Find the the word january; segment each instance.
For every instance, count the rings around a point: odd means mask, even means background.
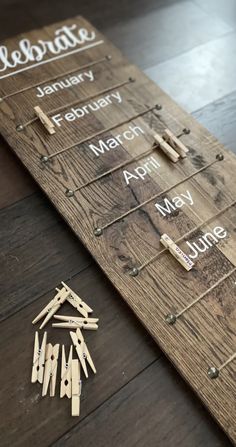
[[[75,108],[71,108],[69,112],[65,113],[64,115],[60,113],[51,117],[56,126],[61,127],[61,123],[65,121],[67,122],[71,122],[81,118],[88,114],[96,112],[103,108],[104,108],[114,103],[122,103],[122,98],[119,92],[117,91],[96,100],[89,103],[81,107]]]
[[[61,80],[45,86],[39,87],[36,88],[37,95],[35,95],[39,98],[41,98],[46,95],[50,95],[58,91],[69,88],[86,81],[93,82],[94,80],[94,75],[91,69],[90,71],[85,72],[65,78]]]
[[[164,198],[162,204],[156,203],[155,206],[158,211],[161,215],[165,217],[168,213],[169,215],[174,211],[175,211],[180,208],[181,208],[185,205],[190,205],[191,207],[194,203],[192,196],[189,190],[185,190],[187,191],[178,195],[172,198],[173,199]]]

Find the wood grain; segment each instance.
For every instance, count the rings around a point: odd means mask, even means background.
[[[33,95],[23,94],[1,104],[1,131],[12,147],[71,227],[84,243],[132,309],[232,439],[236,441],[235,412],[235,389],[234,384],[235,362],[229,365],[216,381],[210,381],[206,374],[208,366],[222,364],[235,350],[235,317],[233,309],[234,295],[234,285],[232,279],[195,307],[173,327],[168,327],[163,318],[171,310],[180,310],[199,294],[216,282],[219,277],[231,270],[236,261],[233,246],[235,208],[213,222],[229,230],[229,237],[200,258],[192,272],[186,274],[167,254],[147,268],[136,278],[130,277],[128,272],[131,267],[147,260],[160,249],[159,236],[165,229],[175,239],[214,214],[236,198],[236,187],[233,181],[235,158],[228,152],[205,130],[183,111],[154,84],[136,68],[130,65],[106,39],[104,45],[84,53],[80,60],[81,64],[105,54],[113,54],[112,63],[106,64],[105,70],[98,71],[96,77],[96,92],[119,81],[125,81],[131,74],[137,81],[122,89],[123,101],[122,106],[112,105],[112,114],[104,109],[86,119],[81,119],[78,133],[78,124],[74,123],[63,127],[52,137],[47,136],[39,124],[35,123],[20,134],[15,131],[16,125],[31,119],[35,99]],[[162,169],[162,176],[153,174],[140,184],[133,184],[128,189],[123,183],[119,172],[101,182],[97,182],[71,198],[65,197],[65,188],[77,186],[79,181],[86,181],[95,173],[101,173],[101,160],[90,159],[86,145],[66,152],[56,158],[42,170],[40,154],[50,154],[95,132],[113,126],[143,110],[144,105],[152,106],[158,102],[162,104],[162,110],[154,117],[152,113],[136,121],[160,132],[167,126],[177,135],[185,127],[191,128],[191,134],[181,138],[190,150],[190,156],[176,166],[171,165],[164,157],[158,154]],[[97,225],[104,225],[144,200],[183,179],[214,159],[219,152],[225,152],[225,161],[218,163],[183,185],[194,193],[197,209],[185,208],[168,219],[158,217],[153,202],[108,228],[100,238],[94,238],[93,231]],[[118,152],[109,153],[105,168],[114,166],[121,157],[129,157],[150,149],[151,135],[145,134],[138,145],[124,143]],[[41,105],[46,111],[70,101],[79,94],[78,98],[85,98],[93,92],[94,86],[81,85],[80,89],[55,96],[48,101],[42,100]],[[22,88],[29,80],[27,75],[22,75],[13,82],[11,78],[2,82],[2,92],[6,94],[13,88]],[[37,72],[38,83],[45,76],[50,76],[54,70],[63,70],[64,64],[62,60],[54,66],[49,64]],[[57,24],[44,30],[45,36],[52,36]],[[66,65],[72,69],[78,61],[72,56]],[[36,31],[29,35],[33,38],[41,35],[42,31]],[[83,19],[77,18],[78,23],[91,27]],[[174,190],[175,195],[181,191],[179,187]],[[6,43],[14,46],[13,41]],[[80,154],[79,162],[75,157]]]

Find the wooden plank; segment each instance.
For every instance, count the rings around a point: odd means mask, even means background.
[[[41,384],[30,384],[34,337],[34,329],[31,323],[32,319],[49,301],[54,291],[50,291],[2,323],[0,327],[0,355],[3,360],[0,372],[2,386],[0,392],[0,414],[1,446],[23,446],[27,445],[46,446],[50,445],[78,422],[71,415],[71,400],[59,398],[59,380],[57,380],[56,394],[55,398],[41,397]],[[94,310],[94,314],[100,318],[99,330],[94,333],[87,331],[86,340],[98,371],[96,376],[90,375],[88,380],[83,380],[81,407],[81,420],[138,374],[160,356],[160,351],[136,319],[104,276],[95,266],[91,266],[68,282],[69,286],[83,297]],[[69,334],[65,335],[65,330],[55,329],[49,323],[46,327],[49,342],[64,344],[68,353],[70,343]],[[71,306],[65,304],[62,312],[71,313]],[[60,370],[60,361],[59,364],[58,378]]]
[[[168,312],[179,312],[231,271],[236,263],[234,246],[235,238],[233,220],[236,212],[233,207],[190,238],[193,244],[206,231],[220,225],[227,230],[228,237],[197,258],[197,266],[188,274],[167,255],[143,268],[141,273],[135,279],[129,274],[132,267],[149,261],[160,249],[159,236],[165,231],[175,240],[188,231],[211,217],[231,204],[236,195],[236,187],[233,181],[235,158],[229,153],[205,130],[184,112],[144,75],[122,58],[121,54],[84,20],[79,18],[65,22],[71,26],[77,19],[77,24],[95,32],[96,42],[105,41],[79,55],[81,65],[98,59],[112,53],[112,60],[94,68],[95,84],[82,82],[78,89],[63,91],[48,98],[42,97],[40,103],[44,111],[50,115],[50,110],[72,102],[93,96],[113,87],[116,93],[103,107],[91,114],[88,108],[83,110],[84,117],[70,121],[76,115],[69,115],[69,122],[63,119],[54,136],[48,136],[37,121],[31,123],[21,132],[16,132],[16,125],[24,124],[33,118],[32,110],[35,103],[35,93],[24,92],[20,99],[15,96],[3,101],[1,105],[1,131],[76,234],[80,237],[138,317],[197,393],[231,438],[235,441],[235,398],[234,375],[235,362],[230,363],[215,381],[209,379],[207,372],[208,367],[223,364],[235,350],[234,317],[233,309],[234,295],[234,275],[225,281],[224,286],[212,291],[204,302],[199,303],[188,312],[171,328],[164,320]],[[162,133],[166,127],[177,135],[186,127],[191,129],[190,135],[184,135],[181,140],[190,150],[190,157],[173,166],[162,154],[157,154],[161,172],[152,172],[142,181],[136,179],[127,187],[121,172],[117,172],[69,197],[65,193],[66,188],[75,188],[119,162],[150,149],[152,145],[152,131]],[[79,127],[79,138],[86,138],[109,127],[114,128],[103,135],[104,139],[114,135],[117,139],[117,124],[125,120],[130,120],[147,106],[154,106],[157,102],[162,104],[162,109],[157,111],[155,117],[150,113],[133,121],[139,128],[146,129],[139,136],[139,141],[123,141],[117,149],[95,158],[87,144],[65,151],[65,146],[78,143],[78,123]],[[179,183],[168,195],[170,199],[189,190],[194,198],[194,207],[186,206],[164,219],[156,210],[155,200],[149,202],[150,197]],[[2,93],[7,94],[14,88],[24,88],[29,81],[27,72],[21,72],[20,76],[1,79]],[[37,79],[30,76],[31,83],[65,70],[63,59],[53,64],[45,64],[43,69],[37,69]],[[57,24],[47,29],[30,33],[30,39],[36,40],[43,37],[53,39]],[[196,175],[196,171],[213,162],[217,154],[223,151],[226,160],[214,164]],[[121,215],[147,199],[147,204],[123,219]],[[76,55],[66,59],[66,69],[74,69],[77,63]],[[42,168],[40,155],[52,156],[51,161]],[[96,226],[105,227],[100,239],[93,234]],[[11,50],[15,47],[17,40],[6,42]],[[138,168],[137,162],[128,169]],[[136,80],[127,84],[130,76]],[[126,84],[117,88],[117,83]],[[58,150],[63,152],[54,156]],[[123,131],[128,129],[123,124]],[[117,218],[118,222],[110,223]],[[182,243],[181,248],[187,247]]]
[[[210,15],[216,16],[220,16],[224,21],[230,24],[234,27],[235,27],[235,15],[236,11],[235,4],[234,0],[209,0],[207,3],[203,0],[195,0],[195,3],[199,6]]]

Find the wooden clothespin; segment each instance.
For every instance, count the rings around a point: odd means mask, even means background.
[[[39,383],[43,383],[44,371],[45,356],[46,350],[47,332],[44,332],[41,347],[39,347],[39,335],[37,331],[35,333],[34,349],[33,360],[32,374],[31,378],[31,382],[34,383],[38,381]]]
[[[50,391],[50,395],[51,397],[55,395],[56,380],[57,374],[57,368],[58,360],[60,345],[58,344],[54,345],[54,346],[50,343],[46,345],[45,367],[44,375],[42,392],[42,396],[46,396],[49,387]]]
[[[35,106],[34,109],[35,112],[37,116],[46,129],[50,135],[55,134],[55,126],[53,123],[43,111],[39,106]]]
[[[165,129],[163,135],[164,140],[179,154],[181,158],[185,158],[187,154],[189,151],[187,147],[168,129]]]
[[[74,345],[77,353],[86,378],[88,378],[88,375],[86,361],[87,361],[91,368],[94,373],[96,373],[96,370],[93,362],[82,334],[80,329],[78,327],[75,333],[70,331],[70,335]]]
[[[161,242],[169,251],[176,259],[187,271],[191,270],[194,265],[194,264],[190,258],[175,244],[167,234],[163,234],[160,240]]]
[[[42,318],[46,315],[46,316],[43,322],[40,327],[40,329],[42,329],[50,319],[57,311],[67,298],[69,295],[71,293],[64,288],[61,288],[56,295],[48,304],[36,317],[32,322],[32,325],[36,323]]]
[[[93,311],[72,289],[65,283],[63,282],[61,283],[70,294],[67,298],[67,301],[74,307],[86,318],[88,317],[88,314],[93,312]]]
[[[62,345],[62,349],[61,370],[61,379],[60,394],[60,398],[62,398],[66,396],[71,399],[72,391],[71,383],[72,377],[72,356],[73,348],[72,344],[70,348],[68,360],[66,361],[65,351],[65,347],[66,346]]]
[[[179,160],[179,154],[163,139],[160,135],[156,133],[154,136],[154,139],[155,141],[163,152],[164,152],[169,159],[175,163]]]
[[[72,329],[81,328],[79,329],[97,330],[98,328],[97,322],[99,321],[98,318],[86,318],[76,317],[70,316],[54,315],[54,318],[62,321],[62,323],[53,323],[52,326],[54,327]]]
[[[82,384],[80,376],[80,365],[78,359],[73,359],[72,362],[72,393],[71,408],[71,412],[72,416],[79,416],[80,414],[80,398],[81,394]]]

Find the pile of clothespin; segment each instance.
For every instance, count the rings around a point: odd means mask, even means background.
[[[179,138],[174,135],[169,129],[165,129],[162,136],[157,133],[154,135],[154,139],[155,143],[153,144],[157,144],[157,147],[161,149],[170,160],[175,163],[180,159],[178,158],[186,158],[187,154],[189,151],[187,147],[181,142]]]
[[[79,416],[80,412],[80,398],[82,385],[81,376],[81,366],[86,378],[88,377],[87,362],[95,374],[97,372],[81,331],[81,329],[94,330],[98,330],[98,319],[88,317],[92,310],[72,289],[62,282],[62,289],[56,288],[56,295],[40,313],[36,317],[32,323],[34,324],[45,317],[40,327],[41,330],[52,317],[60,321],[51,325],[55,328],[76,329],[76,332],[70,331],[70,336],[73,344],[70,347],[68,360],[66,360],[65,346],[62,345],[60,397],[66,396],[71,399],[71,412],[72,416]],[[49,392],[50,396],[55,396],[58,362],[60,351],[60,344],[55,344],[47,343],[47,332],[44,332],[41,345],[39,343],[39,334],[36,330],[34,345],[33,363],[31,381],[32,383],[39,382],[42,386],[42,396],[44,396]],[[67,316],[57,315],[56,313],[65,301],[69,302],[74,308],[78,310],[82,317]],[[77,354],[77,358],[73,359],[73,345]]]

